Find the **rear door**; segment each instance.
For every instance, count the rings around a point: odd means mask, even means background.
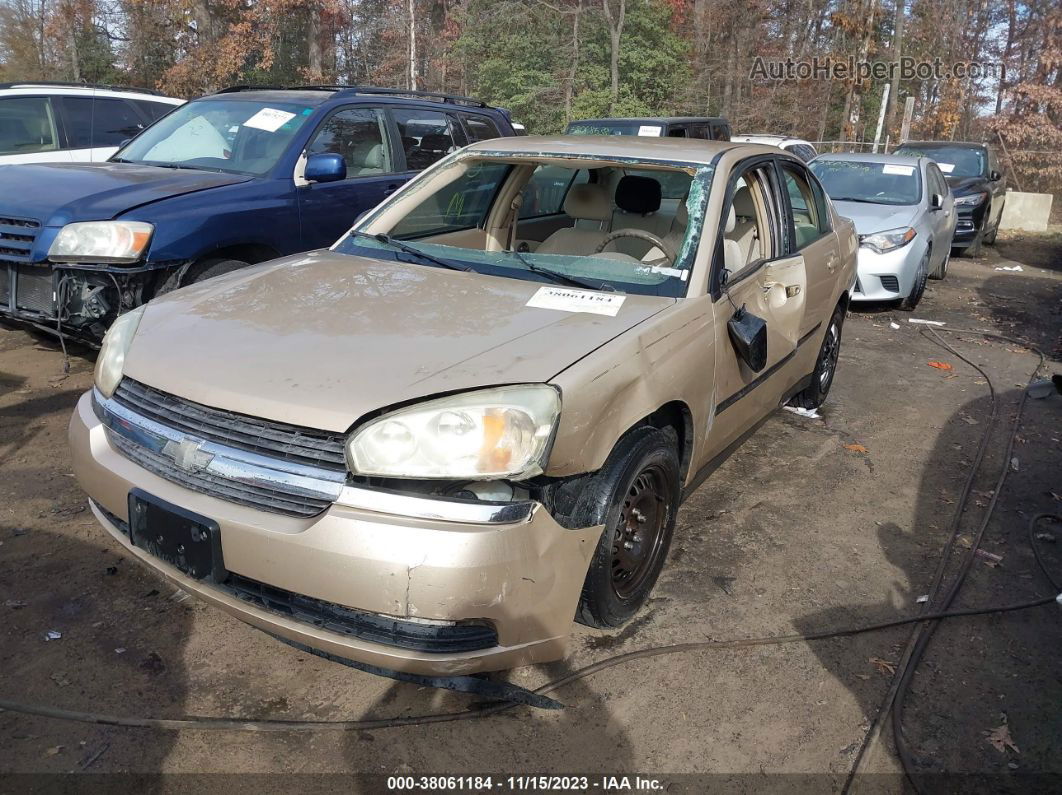
[[[92,96],[64,96],[56,98],[61,108],[61,115],[72,160],[76,162],[102,162],[111,156],[124,141],[135,136],[147,126],[149,122],[131,101],[120,98]]]
[[[9,96],[0,97],[0,165],[39,162],[70,162],[71,156],[62,144],[56,109],[50,96]]]
[[[340,107],[326,116],[312,136],[297,167],[296,180],[303,248],[312,249],[330,246],[351,227],[358,216],[377,205],[405,181],[395,175],[395,159],[388,132],[386,114],[382,108],[358,105]],[[306,155],[329,153],[341,155],[346,163],[347,175],[345,180],[327,183],[306,183],[301,177]]]
[[[943,197],[942,209],[936,210],[930,209],[936,244],[933,248],[938,255],[934,258],[937,262],[948,256],[956,224],[956,214],[954,210],[954,198],[942,173],[934,162],[930,161],[926,167],[927,177],[930,193],[929,204],[932,208],[932,194],[937,194]]]

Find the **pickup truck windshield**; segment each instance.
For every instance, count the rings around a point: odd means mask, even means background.
[[[116,154],[111,161],[138,163],[165,167],[188,168],[255,175],[263,175],[270,171],[287,148],[290,141],[309,117],[313,109],[294,104],[240,100],[204,99],[186,104],[151,126]]]
[[[889,205],[912,205],[918,203],[921,197],[921,182],[917,165],[865,161],[824,159],[820,158],[809,165],[833,201],[850,201]]]

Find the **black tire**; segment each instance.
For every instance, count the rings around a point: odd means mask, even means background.
[[[816,409],[824,403],[834,380],[841,342],[845,310],[839,304],[835,309],[823,338],[814,369],[811,375],[811,383],[803,390],[792,397],[788,402],[791,406],[808,409]]]
[[[211,259],[205,259],[192,266],[185,275],[183,284],[188,285],[198,283],[208,279],[248,267],[250,263],[238,260],[225,258],[215,258]]]
[[[920,263],[916,277],[910,293],[900,301],[899,308],[904,311],[913,311],[917,306],[923,296],[928,278],[928,272],[929,252],[927,251]]]
[[[616,628],[627,622],[645,603],[662,569],[672,537],[681,495],[680,467],[675,432],[642,426],[630,432],[617,443],[608,460],[583,493],[576,511],[581,526],[605,525],[585,579],[576,616],[578,622],[595,628]]]
[[[996,239],[1003,211],[1001,207],[999,217],[995,226],[990,233],[983,236],[983,242],[987,245],[994,245]]]
[[[960,257],[974,258],[982,256],[983,250],[983,240],[984,230],[979,230],[978,234],[970,244],[962,248],[955,249]]]
[[[942,280],[946,278],[951,255],[951,249],[947,248],[944,258],[938,266],[929,274],[929,278],[935,280]]]

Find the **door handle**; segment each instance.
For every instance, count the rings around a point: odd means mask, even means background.
[[[397,191],[400,186],[396,184],[393,184],[386,187],[383,192],[384,196],[388,196],[392,194]]]
[[[835,271],[838,263],[838,258],[835,254],[831,254],[826,257],[826,267],[831,273]]]

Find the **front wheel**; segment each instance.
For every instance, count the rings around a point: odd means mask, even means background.
[[[616,628],[627,622],[646,601],[662,569],[670,545],[681,495],[680,467],[675,433],[643,426],[631,432],[621,440],[580,500],[588,525],[603,523],[605,527],[594,554],[584,583],[576,616],[578,622],[597,628]]]
[[[789,399],[789,405],[807,409],[815,409],[823,404],[830,390],[836,371],[839,355],[845,310],[838,304],[831,318],[822,342],[814,370],[811,375],[811,382],[806,388]]]
[[[915,309],[923,296],[928,276],[928,266],[930,253],[927,251],[920,262],[915,277],[910,293],[906,297],[901,300],[899,308],[905,311],[911,311]]]
[[[185,276],[184,284],[195,284],[225,274],[248,267],[249,263],[239,260],[223,258],[214,258],[200,261],[191,267]]]

